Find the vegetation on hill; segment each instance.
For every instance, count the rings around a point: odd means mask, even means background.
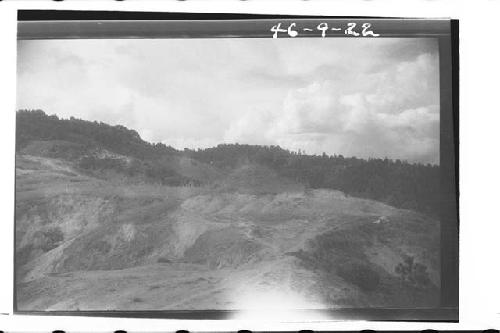
[[[324,188],[340,190],[350,195],[381,201],[399,208],[412,209],[436,217],[439,213],[439,199],[440,195],[439,178],[439,166],[434,165],[412,164],[400,160],[376,159],[345,158],[341,155],[306,155],[284,149],[278,146],[266,146],[231,144],[221,144],[216,147],[200,150],[185,150],[191,157],[218,167],[231,169],[246,163],[258,163],[274,169],[281,176],[288,177],[304,184],[312,188]]]
[[[113,126],[97,121],[92,122],[74,118],[66,119],[61,119],[54,115],[47,115],[41,110],[19,110],[16,119],[17,124],[16,129],[16,149],[18,150],[27,145],[30,141],[37,140],[62,140],[80,144],[86,147],[95,147],[104,148],[119,154],[130,156],[140,159],[158,159],[168,154],[176,154],[176,150],[161,143],[155,144],[151,144],[141,139],[137,132],[120,125]]]
[[[100,122],[93,122],[73,118],[61,119],[54,115],[49,116],[40,110],[19,110],[17,114],[16,150],[20,151],[36,141],[50,141],[72,143],[57,150],[54,157],[76,159],[80,168],[92,171],[106,170],[110,169],[128,176],[135,176],[168,185],[201,184],[201,182],[184,176],[172,167],[170,161],[177,157],[188,157],[204,164],[208,168],[216,167],[226,173],[246,164],[258,164],[273,170],[280,176],[312,188],[324,188],[340,190],[349,195],[377,200],[401,208],[412,209],[437,218],[439,211],[440,194],[439,181],[439,166],[434,165],[412,164],[400,160],[347,158],[340,155],[308,155],[284,149],[278,146],[264,146],[236,144],[222,144],[213,148],[193,150],[187,149],[180,151],[161,143],[152,144],[142,140],[137,132],[120,125],[113,126]],[[112,157],[98,157],[89,152],[104,149],[120,155],[133,158],[129,160]],[[74,151],[78,150],[78,154],[69,154],[67,150]]]
[[[54,115],[49,116],[40,110],[19,110],[16,116],[16,151],[25,151],[32,152],[36,155],[42,155],[55,158],[61,158],[74,161],[82,169],[96,174],[111,171],[123,174],[129,177],[137,177],[152,182],[168,185],[178,186],[194,182],[194,181],[176,172],[168,162],[181,153],[173,148],[160,143],[156,144],[151,144],[141,139],[137,132],[120,125],[113,126],[100,122],[92,122],[74,118],[66,119],[61,119]],[[103,149],[114,154],[102,154]]]

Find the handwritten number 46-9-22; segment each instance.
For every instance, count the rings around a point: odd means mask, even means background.
[[[304,27],[306,28],[298,28],[296,23],[291,23],[287,29],[282,28],[280,23],[273,26],[270,30],[273,34],[272,38],[278,38],[278,33],[287,33],[291,37],[297,37],[300,31],[308,32],[317,31],[321,32],[321,37],[326,37],[329,31],[334,32],[339,32],[345,35],[366,37],[368,36],[373,37],[377,37],[381,35],[376,33],[371,29],[371,23],[363,23],[359,28],[356,23],[348,23],[345,29],[338,27],[331,27],[325,22],[319,24],[315,29]]]

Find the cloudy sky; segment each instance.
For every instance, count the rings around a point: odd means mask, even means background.
[[[414,162],[439,163],[439,65],[437,41],[433,39],[413,39],[377,38],[370,39],[310,38],[246,39],[111,40],[20,41],[18,45],[18,109],[41,109],[64,118],[74,117],[123,125],[138,131],[143,139],[152,142],[161,142],[181,149],[213,146],[223,142],[275,145],[312,154],[341,154],[345,156],[398,158]]]

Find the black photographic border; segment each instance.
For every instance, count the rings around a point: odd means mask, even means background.
[[[26,10],[18,10],[18,40],[40,39],[111,38],[271,38],[270,27],[279,22],[285,24],[300,21],[311,22],[334,21],[338,23],[354,22],[361,24],[368,21],[382,37],[437,37],[439,44],[440,94],[440,136],[441,238],[441,306],[434,308],[346,308],[326,310],[300,310],[306,312],[321,313],[335,320],[458,322],[459,290],[458,266],[459,240],[459,109],[458,83],[459,59],[458,45],[459,20],[388,17],[365,17],[307,16],[207,13],[126,12],[121,11]],[[239,310],[176,310],[142,311],[27,311],[18,309],[16,299],[15,231],[14,227],[14,289],[13,308],[15,314],[141,318],[198,319],[231,319]],[[318,32],[299,36],[303,38],[319,37]],[[326,38],[365,38],[333,35]]]

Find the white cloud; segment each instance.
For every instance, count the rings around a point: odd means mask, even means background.
[[[124,125],[137,130],[145,139],[182,148],[208,147],[224,141],[255,144],[277,144],[290,149],[301,149],[311,153],[341,154],[350,156],[399,158],[423,162],[439,162],[439,88],[437,44],[433,39],[181,39],[177,40],[95,40],[19,41],[18,70],[18,108],[43,108],[47,113]]]
[[[386,157],[404,159],[414,162],[439,163],[439,91],[437,91],[436,74],[431,71],[437,69],[437,59],[426,53],[411,61],[393,64],[382,72],[374,73],[357,73],[355,81],[351,78],[332,80],[314,81],[306,86],[290,90],[283,101],[281,109],[266,117],[256,113],[250,122],[248,116],[235,123],[240,130],[233,133],[233,140],[245,141],[251,132],[265,138],[267,142],[273,142],[288,148],[305,150],[309,153],[321,154],[322,152],[364,157]],[[237,133],[247,133],[238,137]]]

